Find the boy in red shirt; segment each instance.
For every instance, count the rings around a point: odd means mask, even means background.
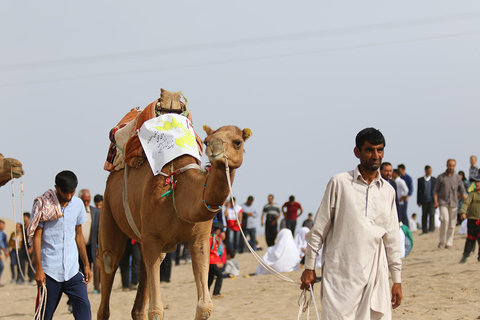
[[[214,298],[218,298],[221,297],[220,292],[223,280],[222,275],[224,264],[224,259],[222,259],[224,255],[224,247],[223,242],[225,235],[222,231],[224,227],[220,222],[215,222],[212,227],[212,233],[210,237],[210,263],[208,279],[208,285],[209,289],[213,283],[215,276],[216,278],[213,295]]]

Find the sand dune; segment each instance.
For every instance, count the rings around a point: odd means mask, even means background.
[[[466,264],[459,264],[464,244],[464,236],[456,236],[453,248],[440,250],[436,248],[438,232],[434,234],[422,235],[414,234],[414,248],[409,257],[404,260],[403,283],[404,298],[402,304],[394,313],[394,319],[480,319],[480,262],[477,262],[476,254],[470,258]],[[251,253],[237,255],[241,270],[241,276],[235,279],[225,279],[222,290],[223,298],[213,300],[215,309],[211,319],[256,319],[260,320],[281,319],[296,319],[298,310],[297,302],[300,292],[298,286],[283,282],[271,275],[246,278],[246,274],[254,272],[257,264]],[[171,282],[162,286],[162,295],[166,312],[165,319],[193,319],[196,303],[196,291],[190,264],[183,263],[179,266],[173,267]],[[36,286],[10,284],[10,270],[7,264],[1,281],[4,285],[0,290],[0,319],[32,319],[36,290]],[[111,319],[128,319],[135,295],[135,291],[123,292],[120,288],[120,275],[117,274],[111,300]],[[56,313],[55,320],[73,319],[66,307],[65,296],[60,303]],[[90,294],[93,315],[95,319],[100,299],[99,294]],[[302,270],[286,274],[293,279],[299,279]],[[317,285],[316,293],[317,303],[320,308],[319,289]],[[88,285],[89,294],[93,291],[92,284]],[[311,320],[316,317],[311,309]]]

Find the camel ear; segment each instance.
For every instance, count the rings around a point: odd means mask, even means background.
[[[212,134],[214,131],[215,130],[213,130],[207,125],[203,125],[203,129],[207,134],[207,136]]]
[[[243,134],[243,138],[245,142],[252,134],[252,133],[251,129],[247,128],[245,128],[245,130],[244,128],[242,132]]]

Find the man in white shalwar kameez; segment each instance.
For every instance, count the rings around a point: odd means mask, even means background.
[[[301,289],[308,288],[315,283],[316,276],[314,266],[318,251],[323,245],[322,278],[322,320],[341,319],[361,320],[366,319],[392,319],[392,309],[399,306],[402,298],[401,279],[401,245],[399,235],[399,226],[395,203],[395,192],[392,186],[380,176],[378,170],[382,161],[385,141],[381,132],[373,128],[366,128],[358,133],[354,153],[360,161],[360,165],[351,171],[336,175],[329,181],[323,199],[316,215],[313,227],[306,237],[308,244],[306,252],[305,269],[301,278]],[[390,293],[388,270],[391,274],[393,285]]]

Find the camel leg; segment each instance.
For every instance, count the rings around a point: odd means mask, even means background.
[[[98,259],[100,263],[101,275],[101,302],[97,314],[97,320],[101,320],[108,319],[110,315],[109,304],[110,297],[115,274],[125,249],[127,237],[118,227],[112,215],[110,207],[108,204],[108,199],[105,199],[100,218],[100,223]]]
[[[137,320],[146,320],[145,307],[148,300],[148,296],[149,292],[147,282],[146,270],[144,261],[142,256],[141,264],[139,284],[137,290],[136,296],[133,308],[131,313],[132,319]]]
[[[158,248],[162,246],[154,239],[144,239],[142,242],[142,255],[145,266],[148,286],[149,298],[149,303],[148,320],[164,320],[164,310],[161,298],[160,285],[160,265],[165,256],[165,253],[158,252]]]
[[[205,320],[209,318],[213,310],[213,306],[208,287],[208,276],[210,253],[209,238],[204,239],[200,239],[189,245],[192,262],[192,267],[197,289],[198,300],[195,320]]]

